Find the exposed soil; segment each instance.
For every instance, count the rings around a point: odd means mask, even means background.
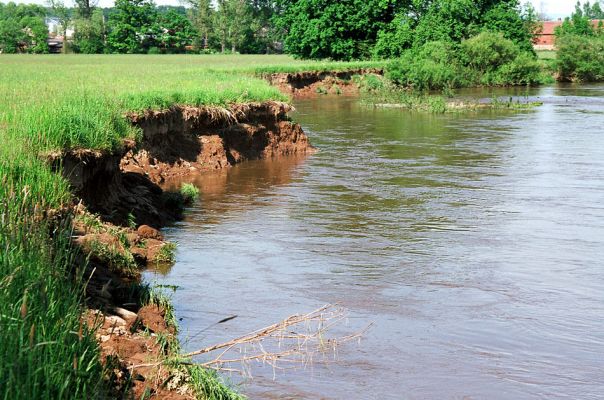
[[[134,125],[142,129],[141,143],[125,142],[122,150],[114,153],[89,150],[72,150],[48,155],[49,162],[67,178],[80,202],[74,206],[73,241],[78,250],[77,265],[86,265],[86,302],[89,309],[83,318],[96,332],[104,362],[113,372],[109,378],[115,390],[115,397],[177,399],[192,398],[192,392],[187,388],[187,375],[161,365],[168,354],[166,347],[158,344],[158,335],[174,341],[175,329],[166,323],[164,308],[157,306],[141,306],[144,288],[139,285],[139,270],[147,264],[164,261],[166,243],[158,229],[178,219],[182,210],[180,194],[165,192],[160,185],[170,178],[196,174],[206,171],[229,167],[243,161],[277,156],[310,153],[314,151],[300,126],[286,119],[291,107],[283,103],[269,102],[255,104],[233,105],[228,108],[206,107],[176,107],[169,110],[128,116]]]
[[[90,211],[101,216],[104,221],[124,225],[133,218],[137,224],[145,224],[158,229],[180,218],[177,196],[164,192],[160,186],[168,178],[193,175],[201,172],[229,167],[242,161],[286,155],[308,154],[314,151],[301,127],[287,119],[287,113],[293,109],[285,103],[268,102],[240,105],[233,105],[228,108],[208,107],[176,107],[169,110],[128,116],[142,131],[142,143],[125,142],[123,151],[112,153],[89,150],[73,150],[49,156],[50,162],[58,167],[69,181],[76,195]]]
[[[310,98],[325,95],[358,95],[360,90],[358,85],[352,79],[353,76],[370,74],[383,75],[382,69],[360,69],[354,70],[337,72],[335,71],[313,72],[287,73],[279,73],[266,75],[265,77],[272,85],[277,87],[283,92],[291,95],[296,98]]]
[[[300,126],[287,120],[287,113],[293,109],[285,103],[269,102],[260,104],[234,105],[226,109],[207,107],[198,108],[182,107],[160,112],[149,112],[142,115],[131,115],[132,122],[143,130],[143,141],[139,148],[129,150],[121,161],[120,168],[127,173],[146,174],[151,182],[161,185],[166,179],[178,176],[185,176],[205,171],[220,169],[231,166],[242,161],[286,155],[311,153],[313,149]]]

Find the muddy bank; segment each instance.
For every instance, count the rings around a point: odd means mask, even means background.
[[[153,398],[193,398],[186,369],[167,368],[162,363],[177,346],[175,323],[171,323],[171,305],[152,299],[148,288],[140,283],[139,270],[147,265],[172,261],[174,246],[165,242],[158,229],[178,219],[183,209],[181,194],[164,191],[161,185],[169,178],[190,176],[209,171],[229,167],[242,161],[289,155],[303,155],[314,151],[300,126],[288,120],[287,114],[292,108],[286,104],[277,102],[231,105],[227,108],[209,107],[175,107],[168,110],[126,116],[142,131],[140,142],[127,141],[120,151],[110,152],[87,150],[71,150],[49,155],[48,160],[70,183],[79,202],[73,209],[73,242],[78,254],[76,264],[87,268],[84,274],[86,281],[86,304],[88,308],[83,320],[96,330],[103,360],[112,372],[109,378],[118,395]]]
[[[227,108],[211,107],[175,107],[169,110],[128,115],[133,124],[141,129],[142,135],[141,143],[125,142],[122,150],[110,153],[90,150],[73,150],[50,155],[49,160],[71,183],[74,193],[90,211],[101,216],[104,221],[124,225],[133,220],[137,223],[159,228],[179,219],[178,197],[163,191],[160,185],[170,178],[186,176],[208,171],[226,168],[243,161],[288,155],[304,155],[314,151],[300,126],[288,120],[287,113],[292,110],[291,106],[278,102],[231,105]]]
[[[301,72],[297,73],[277,73],[264,75],[265,79],[285,93],[290,94],[297,98],[303,98],[314,97],[327,94],[344,95],[355,95],[359,94],[360,88],[353,80],[353,76],[374,75],[383,75],[383,70],[372,68],[370,69],[363,69],[344,71]]]

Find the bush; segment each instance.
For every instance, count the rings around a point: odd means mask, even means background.
[[[510,40],[504,38],[501,33],[483,32],[476,36],[464,41],[459,45],[444,41],[429,42],[420,47],[407,50],[400,59],[392,62],[386,69],[386,77],[397,85],[422,90],[449,90],[453,88],[484,85],[525,85],[539,83],[544,81],[544,75],[541,70],[541,66],[535,55],[527,52],[521,52],[520,47]]]
[[[499,70],[497,74],[496,84],[515,85],[529,85],[539,83],[543,81],[543,75],[539,61],[533,56],[527,53],[521,53],[512,61],[502,66]]]
[[[458,87],[465,84],[463,71],[458,61],[455,53],[453,44],[442,41],[426,43],[418,49],[412,49],[405,52],[401,58],[392,62],[386,69],[386,77],[396,84],[422,90],[441,89]]]
[[[557,38],[556,44],[558,49],[557,55],[556,68],[558,76],[558,80],[565,81],[572,81],[591,82],[604,80],[604,35],[599,35],[591,37],[587,36],[571,35],[564,35]]]
[[[519,47],[510,40],[504,38],[502,33],[487,32],[483,32],[478,35],[466,40],[461,43],[461,53],[464,58],[465,63],[470,67],[481,72],[493,71],[506,64],[513,62],[518,56],[520,52]]]

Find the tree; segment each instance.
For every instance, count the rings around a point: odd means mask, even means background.
[[[406,49],[421,46],[426,43],[434,41],[445,41],[457,43],[474,36],[485,30],[503,33],[504,37],[513,41],[526,51],[532,51],[532,39],[536,25],[536,18],[533,8],[521,8],[518,0],[414,0],[413,2],[398,4],[396,17],[383,29],[379,32],[377,42],[374,48],[374,56],[382,58],[389,57],[399,57]]]
[[[537,14],[533,6],[529,2],[522,8],[518,2],[512,1],[498,3],[485,14],[482,24],[487,30],[494,32],[501,32],[506,39],[509,39],[520,46],[524,51],[533,52],[533,39],[535,34],[539,32],[541,25],[537,19]]]
[[[11,2],[5,5],[0,3],[0,53],[12,53],[23,52],[44,53],[49,51],[47,44],[48,32],[44,19],[46,12],[43,7],[36,5],[32,5],[16,4]]]
[[[557,27],[555,33],[558,38],[565,35],[593,36],[597,33],[595,28],[591,21],[594,15],[601,12],[601,10],[598,3],[597,3],[592,7],[589,2],[582,6],[580,2],[577,2],[575,6],[575,10],[571,17],[565,19],[561,26]],[[597,6],[595,12],[592,8]]]
[[[74,21],[74,26],[75,30],[73,42],[75,52],[87,54],[94,54],[103,53],[105,46],[105,29],[104,16],[102,10],[96,9],[92,11],[90,18],[79,18]]]
[[[601,6],[600,1],[596,1],[592,6],[588,0],[583,6],[583,15],[587,18],[591,20],[604,19],[604,11]]]
[[[274,23],[284,34],[285,50],[298,57],[307,58],[327,58],[348,60],[352,59],[367,58],[371,52],[379,31],[387,26],[393,19],[398,1],[392,0],[345,0],[336,2],[327,0],[277,0],[277,7],[278,12],[273,19]]]
[[[186,46],[192,44],[195,37],[194,29],[190,21],[184,16],[174,10],[171,10],[164,14],[161,14],[159,18],[160,32],[158,36],[158,42],[164,50],[164,52],[173,53],[180,53],[184,52]]]
[[[212,24],[220,42],[221,52],[224,53],[228,42],[230,21],[228,2],[228,0],[217,0],[217,9],[213,16]]]
[[[19,22],[12,18],[4,18],[0,20],[0,53],[16,53],[20,51],[21,45],[25,40],[25,35]]]
[[[228,38],[231,45],[231,52],[236,53],[245,40],[247,31],[250,30],[253,20],[252,9],[246,0],[227,0],[226,2],[229,25],[228,34]]]
[[[209,35],[212,29],[213,13],[210,0],[190,0],[186,3],[190,6],[189,13],[189,17],[194,27],[198,31],[198,36],[201,40],[199,48],[206,49],[209,47]]]
[[[21,24],[25,33],[25,41],[29,52],[34,53],[49,53],[48,38],[48,28],[45,22],[41,17],[27,16],[22,19]]]
[[[145,53],[154,43],[158,27],[156,23],[157,19],[157,14],[154,4],[151,0],[116,0],[115,5],[115,11],[110,15],[109,22],[109,33],[107,39],[107,44],[112,51],[116,53]]]
[[[74,0],[76,4],[77,12],[77,13],[80,18],[87,19],[91,19],[95,8],[96,8],[96,1],[94,0]]]

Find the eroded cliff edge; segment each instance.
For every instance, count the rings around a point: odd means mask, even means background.
[[[191,398],[192,392],[187,389],[187,379],[171,382],[177,375],[161,362],[169,356],[167,347],[156,345],[155,336],[170,337],[175,341],[175,327],[169,324],[167,304],[147,304],[143,298],[148,297],[138,278],[140,269],[149,263],[162,262],[169,258],[169,247],[158,229],[180,218],[183,209],[177,194],[165,191],[161,186],[171,178],[188,176],[232,166],[243,161],[281,156],[309,154],[315,151],[299,125],[290,121],[287,115],[293,108],[281,101],[232,105],[227,107],[200,107],[178,106],[162,111],[150,111],[125,116],[141,131],[137,141],[125,141],[121,150],[105,151],[73,149],[49,155],[48,160],[70,183],[77,201],[74,206],[72,239],[78,254],[77,263],[86,267],[86,303],[89,309],[83,319],[96,327],[103,359],[113,369],[112,380],[117,394],[139,397],[147,392],[156,398]]]

